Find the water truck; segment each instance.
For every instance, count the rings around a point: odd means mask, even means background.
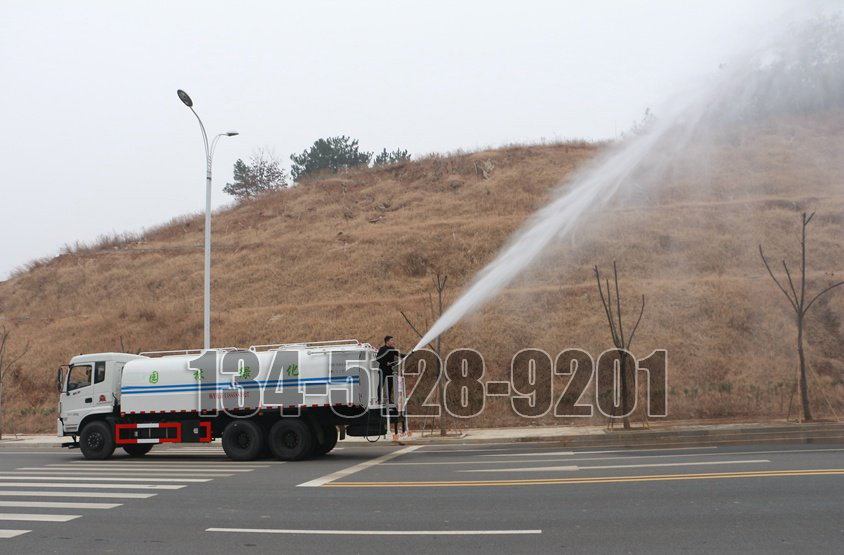
[[[229,459],[245,461],[271,455],[288,462],[327,454],[345,436],[379,437],[386,434],[391,420],[400,416],[400,404],[378,402],[379,374],[372,345],[350,340],[323,342],[257,345],[245,349],[235,348],[151,352],[138,354],[114,353],[81,354],[57,370],[57,388],[60,393],[58,435],[72,438],[64,447],[79,448],[87,459],[107,460],[119,446],[131,456],[143,456],[159,443],[208,443],[219,437]],[[403,379],[396,380],[393,398],[401,403],[403,396]]]

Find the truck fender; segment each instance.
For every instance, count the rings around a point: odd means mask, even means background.
[[[118,419],[111,413],[96,413],[87,415],[80,423],[78,430],[78,434],[81,434],[82,430],[91,422],[99,420],[103,420],[107,422],[109,426],[113,429]]]

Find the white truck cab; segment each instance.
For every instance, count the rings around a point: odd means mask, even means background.
[[[77,435],[80,429],[80,425],[85,418],[97,414],[112,413],[120,398],[121,378],[123,367],[128,361],[144,357],[136,355],[112,352],[80,355],[73,357],[68,365],[59,369],[57,383],[60,394],[59,403],[58,436]]]

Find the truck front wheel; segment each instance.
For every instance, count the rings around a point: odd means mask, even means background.
[[[276,458],[287,461],[300,460],[308,456],[311,452],[314,439],[310,428],[304,421],[294,418],[282,418],[273,425],[268,436],[270,450]]]
[[[230,459],[238,461],[248,461],[256,459],[261,453],[263,442],[263,433],[259,426],[250,420],[234,420],[226,426],[223,432],[222,443],[225,452]]]
[[[115,449],[114,437],[111,426],[107,423],[103,421],[93,421],[86,425],[82,430],[80,437],[80,449],[86,459],[95,460],[104,460],[109,458],[113,453]]]

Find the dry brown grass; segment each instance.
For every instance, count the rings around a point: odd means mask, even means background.
[[[628,299],[644,292],[649,302],[632,351],[643,357],[656,347],[669,350],[669,413],[673,418],[784,417],[794,373],[793,331],[785,302],[765,275],[754,249],[760,241],[775,258],[793,252],[798,210],[817,209],[809,240],[814,286],[830,281],[825,272],[844,273],[844,196],[842,163],[834,154],[844,150],[843,114],[810,121],[792,121],[708,144],[674,164],[659,185],[626,196],[584,225],[575,243],[565,242],[488,306],[444,336],[445,348],[470,347],[484,353],[489,380],[508,376],[510,356],[523,347],[543,348],[554,356],[565,347],[581,347],[596,354],[611,346],[590,269],[619,260],[622,286]],[[522,147],[424,158],[414,162],[327,177],[243,203],[214,215],[213,343],[242,346],[283,341],[355,338],[376,344],[385,333],[397,335],[405,349],[415,340],[399,313],[400,308],[421,319],[426,312],[431,272],[449,273],[449,301],[492,258],[511,233],[547,199],[551,188],[602,150],[602,145],[575,143]],[[46,263],[40,262],[0,284],[0,314],[14,326],[15,337],[33,344],[6,391],[7,431],[50,431],[55,415],[54,369],[75,354],[119,349],[120,336],[131,351],[197,347],[202,337],[202,217],[190,214],[136,237],[124,237],[69,251]],[[844,295],[834,294],[808,318],[809,356],[829,397],[841,413],[844,402],[842,342]],[[455,426],[520,424],[505,401],[493,400],[481,417]],[[496,166],[489,180],[478,176],[474,162],[491,159]],[[816,381],[812,396],[819,416],[826,414]]]

